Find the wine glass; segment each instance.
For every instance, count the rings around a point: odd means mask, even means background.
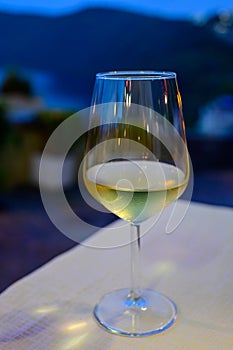
[[[130,223],[131,231],[131,286],[127,289],[116,290],[104,296],[96,306],[94,310],[94,315],[99,324],[112,333],[128,336],[144,336],[161,332],[169,327],[175,322],[177,313],[176,305],[166,296],[153,290],[140,288],[140,268],[139,263],[141,244],[140,224],[160,212],[173,201],[180,197],[187,185],[189,177],[189,158],[187,150],[181,98],[177,82],[176,73],[172,72],[144,71],[115,71],[117,72],[98,73],[96,77],[91,106],[90,127],[87,138],[86,153],[84,164],[84,182],[90,194],[108,210]]]

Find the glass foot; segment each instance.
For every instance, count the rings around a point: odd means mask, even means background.
[[[94,310],[94,315],[100,325],[112,333],[125,336],[136,337],[146,336],[158,333],[163,331],[170,327],[175,322],[177,314],[176,305],[167,297],[155,291],[147,289],[141,291],[141,297],[134,301],[130,296],[130,292],[127,288],[121,290],[117,290],[105,295],[96,306]]]

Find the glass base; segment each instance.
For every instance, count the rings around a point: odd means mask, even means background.
[[[105,295],[96,306],[94,310],[94,315],[100,325],[112,333],[132,337],[138,337],[152,335],[163,331],[172,326],[176,319],[177,313],[176,305],[167,297],[155,291],[147,289],[141,291],[141,297],[136,300],[131,298],[129,289],[120,289]]]

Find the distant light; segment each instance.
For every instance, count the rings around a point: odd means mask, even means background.
[[[228,10],[222,10],[220,13],[219,17],[220,21],[226,22],[231,21],[232,23],[232,12],[231,12]]]

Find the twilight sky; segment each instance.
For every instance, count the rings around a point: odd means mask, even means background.
[[[167,17],[199,17],[213,13],[217,11],[230,9],[233,10],[233,0],[180,0],[176,1],[172,0],[160,0],[162,1],[154,0],[19,0],[0,0],[0,10],[6,10],[12,12],[37,13],[53,15],[69,13],[75,10],[83,9],[88,7],[103,6],[111,8],[126,9],[136,12],[151,14],[158,14]]]

